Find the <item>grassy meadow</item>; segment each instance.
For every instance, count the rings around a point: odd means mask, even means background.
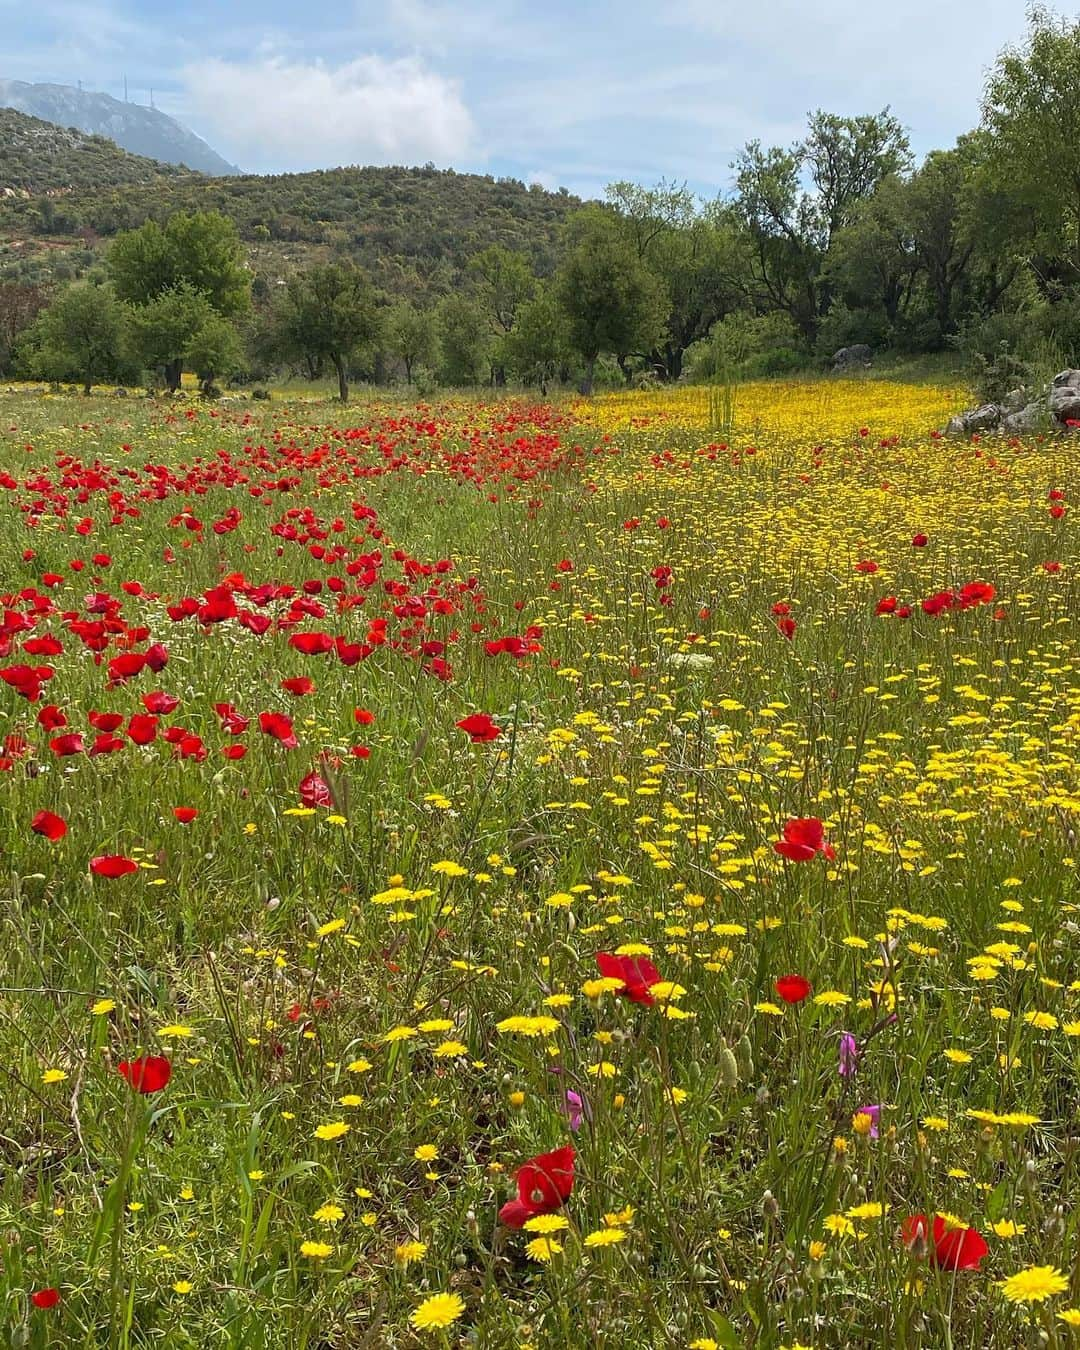
[[[730,430],[710,429],[706,390],[606,395],[587,402],[177,403],[0,394],[0,577],[3,583],[0,804],[7,881],[0,904],[0,1323],[13,1347],[635,1347],[1072,1346],[1080,1333],[1078,1218],[1080,648],[1074,440],[957,442],[936,434],[965,394],[942,385],[830,380],[742,387]]]

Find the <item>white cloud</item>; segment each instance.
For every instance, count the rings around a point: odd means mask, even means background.
[[[474,134],[473,121],[456,85],[413,57],[390,59],[372,53],[335,66],[320,62],[303,62],[268,53],[247,62],[211,60],[189,65],[181,72],[187,103],[200,126],[211,130],[230,155],[251,168],[303,168],[358,163],[460,162],[470,151]]]

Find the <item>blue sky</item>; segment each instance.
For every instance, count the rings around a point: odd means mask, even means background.
[[[182,6],[131,0],[0,0],[0,78],[76,83],[120,95],[125,73],[133,100],[155,102],[194,129],[228,159],[251,171],[282,171],[355,163],[424,163],[520,177],[594,196],[612,179],[677,178],[707,197],[730,187],[732,155],[750,138],[785,144],[799,136],[807,110],[864,113],[889,104],[909,129],[917,153],[946,144],[976,123],[983,76],[1000,48],[1024,36],[1024,0],[675,0],[672,4],[606,0],[351,0],[300,4],[278,0],[188,0]]]

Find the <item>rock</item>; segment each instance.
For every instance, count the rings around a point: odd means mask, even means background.
[[[1050,390],[1047,400],[1049,411],[1056,421],[1063,423],[1072,420],[1080,420],[1080,384],[1055,384]],[[1080,372],[1072,372],[1079,376]]]
[[[264,388],[260,387],[256,387],[251,392],[251,399],[257,401],[269,401],[271,397],[270,392]]]
[[[968,436],[996,429],[1001,425],[1005,410],[1000,404],[987,403],[977,408],[953,417],[948,424],[946,430],[948,434]]]
[[[117,398],[124,398],[128,397],[128,390],[122,386],[117,386],[113,392],[113,396]]]
[[[1002,430],[1014,434],[1023,433],[1038,430],[1047,418],[1047,406],[1043,400],[1036,400],[1028,403],[1025,407],[1006,416],[1002,423]]]
[[[1080,369],[1065,369],[1053,378],[1051,389],[1056,389],[1064,387],[1075,388],[1080,388]]]
[[[832,357],[834,371],[840,371],[860,367],[869,367],[872,363],[873,352],[868,344],[856,344],[851,346],[839,349]]]

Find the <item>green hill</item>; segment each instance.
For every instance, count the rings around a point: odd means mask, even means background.
[[[8,108],[0,108],[0,197],[26,199],[45,193],[77,191],[96,192],[121,185],[148,184],[166,177],[193,177],[183,170],[129,153],[106,138],[59,126]]]
[[[451,290],[469,256],[491,243],[500,243],[525,254],[540,274],[552,270],[561,223],[579,201],[564,190],[554,193],[513,180],[425,167],[353,167],[299,174],[208,178],[138,159],[101,140],[0,111],[0,193],[7,174],[20,188],[0,202],[0,275],[44,280],[85,270],[88,238],[98,251],[115,233],[182,210],[218,209],[233,219],[249,247],[254,270],[271,282],[295,266],[315,259],[350,258],[368,269],[380,286],[395,292]],[[32,128],[47,128],[35,132],[50,149],[35,175]]]

